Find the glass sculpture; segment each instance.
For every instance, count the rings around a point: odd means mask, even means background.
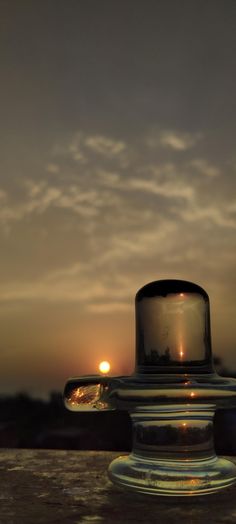
[[[207,293],[199,286],[190,282],[178,280],[163,280],[149,283],[139,290],[136,296],[136,369],[131,376],[112,377],[96,375],[70,379],[66,385],[64,395],[65,406],[71,411],[89,411],[122,409],[129,412],[133,426],[133,448],[130,455],[117,458],[110,464],[108,472],[110,479],[118,485],[134,491],[153,495],[184,496],[211,494],[229,486],[236,480],[236,466],[228,460],[216,456],[214,448],[213,433],[213,419],[216,408],[236,407],[236,379],[227,378],[218,376],[213,367],[211,348],[209,300]]]

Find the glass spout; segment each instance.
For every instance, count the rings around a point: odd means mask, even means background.
[[[64,392],[64,401],[65,407],[71,411],[83,411],[90,412],[88,411],[109,410],[114,409],[108,400],[109,378],[105,378],[98,375],[93,376],[85,376],[80,378],[70,379],[66,384]]]

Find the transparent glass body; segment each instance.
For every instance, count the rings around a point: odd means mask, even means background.
[[[213,369],[211,351],[209,300],[205,291],[193,283],[176,280],[167,280],[149,283],[136,294],[136,368],[133,375],[126,377],[113,377],[91,376],[70,379],[66,384],[64,396],[66,408],[75,411],[89,411],[123,409],[129,412],[133,426],[133,448],[130,456],[120,457],[112,462],[108,472],[112,481],[119,485],[135,491],[155,495],[178,496],[200,495],[213,493],[230,485],[236,480],[236,468],[230,461],[217,457],[214,450],[213,433],[213,417],[217,407],[236,406],[236,380],[219,377]]]
[[[149,284],[140,290],[136,296],[136,371],[143,373],[159,373],[163,371],[173,373],[182,372],[195,372],[199,369],[200,373],[212,371],[210,327],[209,316],[209,300],[206,293],[194,284],[186,283],[180,287],[178,281],[172,281],[171,286],[164,281]]]

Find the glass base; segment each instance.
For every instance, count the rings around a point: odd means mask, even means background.
[[[126,457],[120,457],[116,459],[110,464],[108,472],[110,479],[116,484],[127,489],[140,493],[155,495],[172,496],[194,496],[199,495],[212,494],[233,484],[236,479],[236,466],[229,461],[223,458],[214,457],[206,459],[180,462],[161,460],[154,461],[143,459],[132,454]]]

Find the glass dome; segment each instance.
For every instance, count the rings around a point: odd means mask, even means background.
[[[136,296],[136,372],[141,373],[181,373],[212,372],[210,325],[209,300],[207,293],[199,286],[189,282],[178,280],[162,280],[148,284],[139,290]]]

